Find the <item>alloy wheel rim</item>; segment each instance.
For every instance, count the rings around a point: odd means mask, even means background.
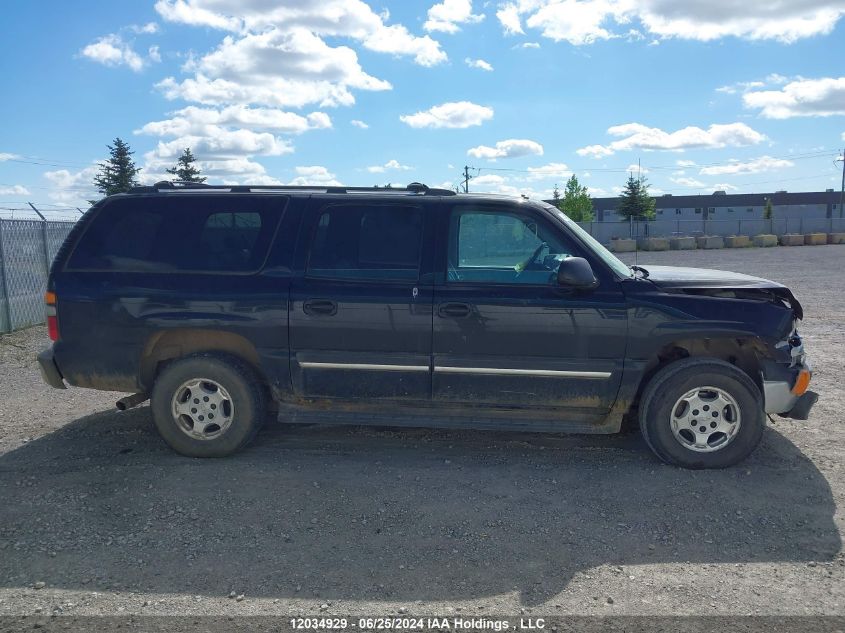
[[[734,440],[741,426],[741,415],[739,406],[735,398],[725,390],[710,385],[689,390],[678,399],[670,412],[670,423],[673,435],[682,446],[695,452],[711,452],[722,450]]]
[[[231,397],[224,387],[217,382],[207,378],[197,378],[186,381],[175,391],[172,401],[172,414],[178,428],[192,439],[201,440],[212,440],[224,434],[231,425],[234,413],[234,407]]]

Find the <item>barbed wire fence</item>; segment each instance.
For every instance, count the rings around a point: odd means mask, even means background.
[[[45,322],[44,296],[50,267],[57,252],[82,212],[74,207],[48,208],[44,205],[26,204],[0,206],[0,334]]]

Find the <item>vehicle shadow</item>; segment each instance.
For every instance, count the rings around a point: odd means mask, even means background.
[[[228,459],[200,460],[176,456],[157,438],[147,406],[124,413],[92,414],[0,457],[0,586],[19,587],[41,580],[56,588],[223,596],[234,590],[254,597],[389,600],[461,600],[519,591],[524,605],[539,605],[565,588],[575,573],[602,565],[631,565],[664,562],[721,563],[829,560],[840,550],[840,537],[833,521],[834,503],[828,483],[812,462],[778,432],[770,428],[760,449],[741,466],[723,471],[687,471],[659,464],[636,435],[586,437],[483,432],[268,425],[250,448]]]

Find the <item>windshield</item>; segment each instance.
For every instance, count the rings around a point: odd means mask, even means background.
[[[632,273],[631,269],[599,242],[561,211],[553,206],[543,202],[542,206],[550,211],[562,221],[588,245],[594,253],[606,263],[615,273],[624,278],[631,277]]]

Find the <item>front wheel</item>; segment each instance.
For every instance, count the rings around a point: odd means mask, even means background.
[[[750,454],[760,442],[765,425],[765,416],[760,391],[749,376],[733,365],[717,359],[693,358],[675,362],[656,373],[647,386],[640,403],[639,414],[640,428],[649,447],[665,462],[688,468],[724,468],[738,463]]]
[[[151,396],[151,408],[156,427],[167,444],[180,454],[193,457],[220,457],[232,454],[247,444],[259,429],[266,413],[263,391],[254,371],[241,360],[233,356],[213,354],[198,354],[177,360],[167,365],[156,379]]]

